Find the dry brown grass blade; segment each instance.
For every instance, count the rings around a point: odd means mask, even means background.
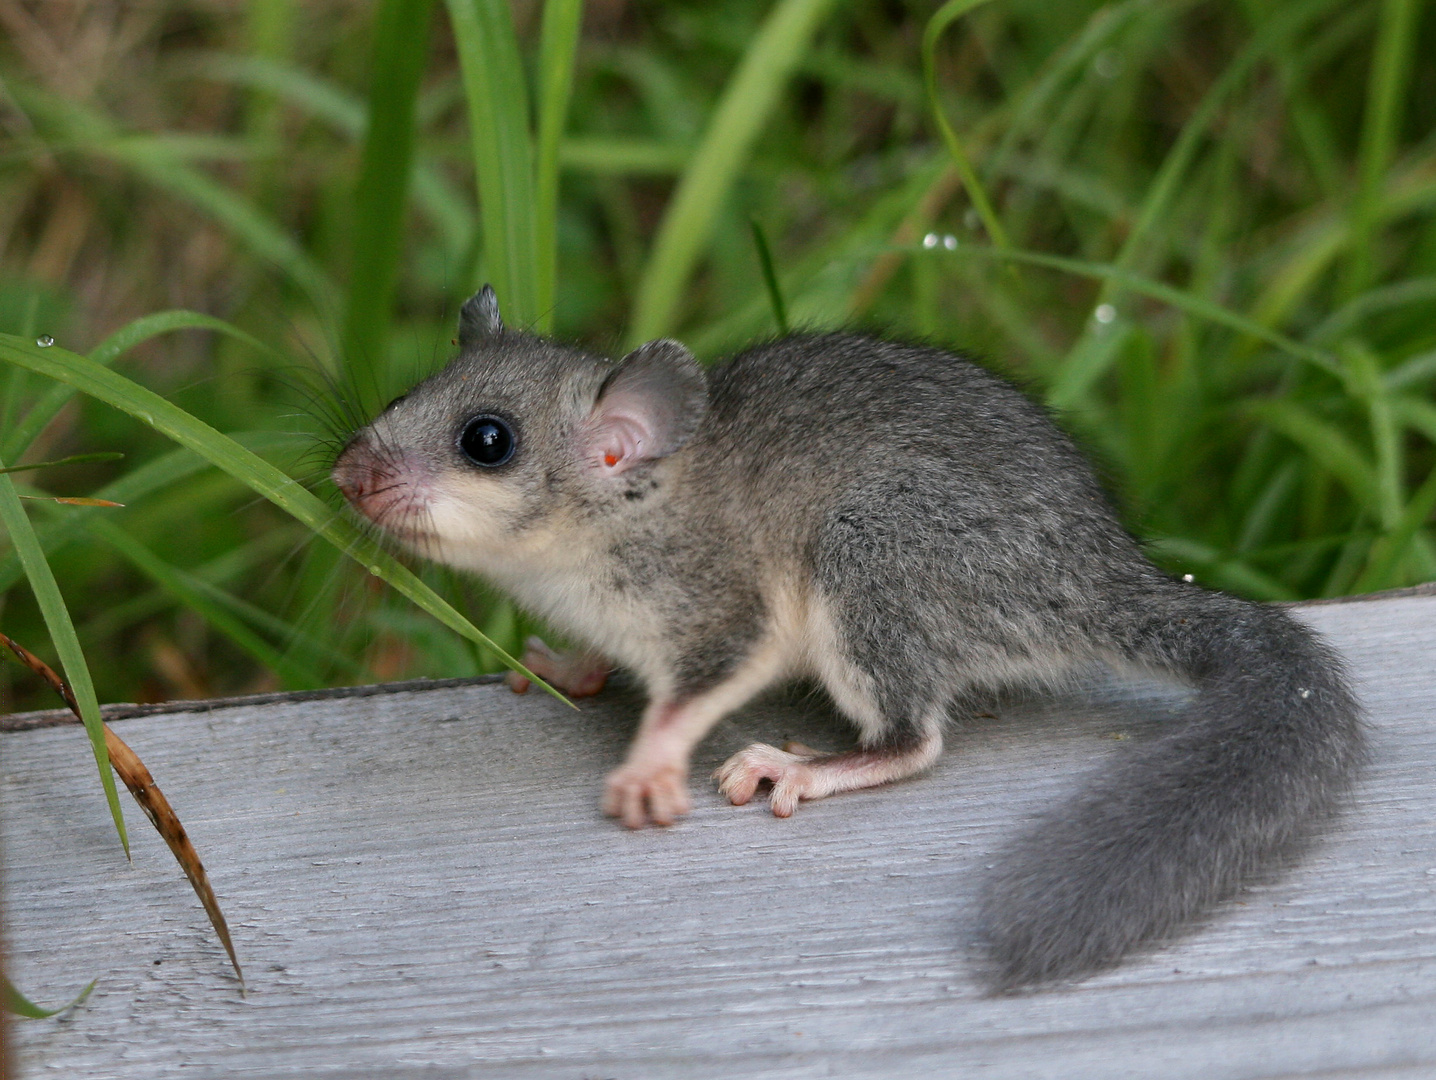
[[[124,504],[108,500],[90,497],[53,497],[20,495],[20,498],[38,501],[50,501],[58,504],[88,507],[123,507]]]
[[[106,724],[104,728],[107,749],[112,767],[171,850],[194,889],[231,962],[243,991],[244,979],[226,922],[201,861],[180,821],[139,756]],[[70,688],[47,664],[0,631],[0,643],[7,647],[28,667],[54,688],[78,719],[80,712]]]

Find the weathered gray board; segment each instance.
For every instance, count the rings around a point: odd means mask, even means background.
[[[1162,721],[1172,692],[1103,683],[1058,701],[1004,706],[961,727],[934,773],[911,782],[803,806],[791,821],[723,804],[704,781],[693,817],[676,829],[628,833],[598,816],[596,791],[632,728],[633,702],[606,698],[575,713],[542,696],[485,686],[153,716],[120,724],[188,825],[228,913],[251,989],[243,999],[187,885],[132,805],[133,868],[121,858],[77,727],[1,733],[7,941],[14,978],[35,999],[57,1002],[98,976],[94,996],[69,1018],[14,1026],[24,1076],[101,1077],[918,1077],[1409,1077],[1436,1076],[1436,597],[1407,597],[1304,609],[1350,656],[1376,729],[1376,760],[1344,825],[1295,871],[1247,894],[1186,939],[1078,986],[1001,1000],[980,997],[969,965],[968,906],[984,865],[1010,832],[1140,730]],[[789,737],[833,747],[849,737],[818,710],[767,702],[724,724],[701,749],[698,775],[750,740]]]

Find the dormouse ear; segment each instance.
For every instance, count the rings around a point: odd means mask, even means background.
[[[495,292],[489,284],[485,284],[482,289],[465,302],[460,311],[458,343],[462,349],[478,344],[484,337],[502,334],[504,329]]]
[[[583,432],[585,454],[602,474],[617,475],[645,461],[661,458],[678,450],[694,435],[708,408],[706,378],[696,359],[682,344],[668,339],[646,343],[620,361],[604,383]]]

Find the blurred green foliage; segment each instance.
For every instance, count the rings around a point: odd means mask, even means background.
[[[486,279],[521,321],[609,352],[644,336],[676,335],[710,358],[775,330],[773,281],[794,327],[862,326],[970,350],[1047,399],[1097,458],[1129,520],[1168,569],[1265,600],[1340,594],[1436,579],[1431,513],[1436,505],[1436,17],[1414,0],[990,1],[946,27],[933,48],[936,103],[976,175],[965,185],[925,92],[921,41],[937,4],[808,0],[380,1],[372,4],[259,0],[246,4],[0,1],[0,330],[86,352],[135,318],[174,308],[206,313],[249,336],[191,328],[141,340],[105,361],[317,488],[346,427],[448,356],[456,305]],[[8,464],[121,449],[126,459],[15,474],[20,493],[107,496],[123,510],[25,503],[72,615],[102,699],[138,700],[492,669],[497,659],[418,612],[301,525],[127,415],[79,397],[48,416],[44,378],[0,365],[0,461]],[[0,543],[0,628],[42,653],[48,637],[12,549]],[[421,572],[509,649],[526,627],[475,583],[427,567]],[[0,667],[0,711],[51,704],[26,675]],[[1007,241],[984,225],[983,192]]]

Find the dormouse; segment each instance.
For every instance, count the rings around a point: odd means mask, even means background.
[[[798,334],[757,345],[706,371],[679,342],[651,341],[617,362],[505,326],[488,286],[462,307],[458,357],[385,410],[342,451],[332,476],[354,508],[417,554],[480,574],[585,649],[565,656],[533,642],[524,663],[572,693],[594,692],[615,665],[633,672],[650,699],[625,761],[607,777],[602,808],[629,827],[673,823],[689,809],[689,754],[719,718],[781,679],[816,679],[860,736],[857,750],[824,755],[755,744],[728,760],[715,778],[733,804],[747,803],[764,784],[773,813],[790,816],[801,802],[917,774],[939,756],[945,727],[976,699],[1015,684],[1054,685],[1094,659],[1141,666],[1186,679],[1197,691],[1171,732],[1125,753],[1096,782],[1038,822],[1005,854],[984,886],[981,914],[994,989],[1088,974],[1193,920],[1290,849],[1333,811],[1364,757],[1363,717],[1337,657],[1314,633],[1284,613],[1171,577],[1156,568],[1119,524],[1086,462],[1040,408],[1007,383],[951,352],[852,334]]]

